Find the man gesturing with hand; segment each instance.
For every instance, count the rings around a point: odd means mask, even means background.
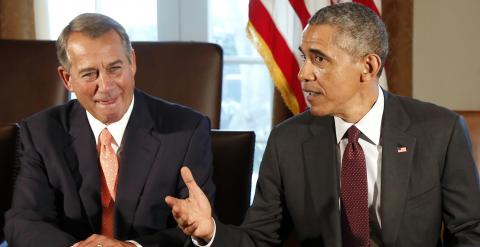
[[[169,196],[166,197],[165,201],[172,209],[172,213],[180,229],[186,234],[198,239],[198,243],[207,243],[211,241],[214,235],[215,229],[215,224],[212,217],[212,210],[208,199],[200,188],[195,182],[189,167],[181,167],[181,176],[187,187],[189,192],[189,197],[185,199],[179,199]]]
[[[391,247],[480,246],[480,190],[477,170],[472,157],[469,135],[463,119],[457,114],[445,108],[383,91],[378,83],[388,51],[388,34],[382,21],[371,9],[356,3],[340,3],[321,9],[310,19],[303,33],[300,48],[302,63],[298,76],[310,108],[278,125],[271,131],[260,167],[254,200],[240,227],[227,226],[218,221],[212,222],[210,205],[186,168],[182,169],[182,177],[187,184],[190,196],[183,200],[167,199],[176,220],[183,232],[214,246],[227,247],[261,247],[280,246],[293,231],[302,246],[329,247]],[[442,240],[440,233],[443,224],[445,232]]]

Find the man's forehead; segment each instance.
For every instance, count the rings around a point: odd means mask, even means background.
[[[301,42],[303,47],[304,44],[308,46],[315,45],[331,45],[334,41],[334,37],[337,30],[334,26],[322,24],[320,25],[311,25],[309,24],[304,30],[302,36]]]

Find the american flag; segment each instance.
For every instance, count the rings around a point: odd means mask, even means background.
[[[300,44],[301,34],[303,29],[307,24],[309,18],[318,10],[323,7],[341,2],[348,2],[352,1],[325,0],[250,0],[249,5],[249,21],[247,25],[247,34],[263,58],[268,68],[275,86],[281,94],[283,99],[287,106],[293,114],[300,113],[306,109],[306,103],[297,76],[301,62],[298,48]],[[370,8],[376,13],[380,15],[381,7],[381,0],[352,0],[355,2],[360,3]],[[383,88],[387,89],[384,72],[380,79],[380,84]]]

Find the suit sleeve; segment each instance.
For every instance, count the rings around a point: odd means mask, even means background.
[[[215,189],[212,178],[213,174],[212,157],[210,133],[210,123],[207,117],[203,117],[198,123],[190,138],[187,150],[184,157],[184,161],[182,165],[189,166],[196,181],[208,198],[213,208]],[[153,246],[176,246],[189,245],[191,240],[178,228],[176,222],[170,214],[169,222],[170,228],[160,231],[155,234],[148,236],[142,236],[134,240],[136,241],[144,247]],[[182,198],[188,197],[188,189],[178,173],[177,195]]]
[[[42,158],[34,147],[28,127],[24,122],[20,126],[20,141],[17,150],[19,154],[20,170],[15,185],[12,206],[6,215],[6,220],[5,233],[8,244],[12,246],[68,246],[76,242],[74,237],[61,230],[58,223],[55,202],[55,192],[49,184],[48,177]]]
[[[215,239],[212,246],[246,246],[254,246],[258,247],[262,246],[279,246],[291,230],[291,223],[286,223],[290,218],[286,209],[283,194],[281,173],[279,166],[278,151],[276,145],[275,131],[272,131],[267,144],[266,150],[261,163],[253,205],[248,209],[246,217],[243,223],[240,227],[224,225],[217,221],[217,230]]]
[[[442,178],[443,216],[446,229],[445,240],[448,246],[476,246],[480,245],[480,191],[478,175],[478,171],[473,160],[471,150],[471,144],[466,126],[463,118],[459,117],[455,124],[447,150]]]

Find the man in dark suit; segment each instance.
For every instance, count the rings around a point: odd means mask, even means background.
[[[166,102],[135,89],[134,77],[136,70],[135,55],[126,32],[121,25],[109,17],[97,14],[82,14],[76,18],[64,29],[57,42],[57,54],[61,65],[58,70],[67,89],[76,94],[77,99],[34,115],[20,123],[20,172],[17,178],[12,207],[6,215],[6,240],[12,246],[183,246],[188,237],[179,230],[164,200],[165,195],[173,194],[182,198],[188,195],[187,188],[179,176],[180,166],[185,165],[191,168],[200,181],[201,187],[212,201],[213,191],[210,140],[210,124],[208,118],[185,107]]]
[[[254,201],[246,216],[244,223],[239,227],[226,226],[217,221],[212,221],[208,201],[194,180],[188,168],[181,168],[182,176],[190,192],[189,200],[167,197],[166,201],[172,208],[172,212],[182,230],[193,237],[196,245],[221,246],[279,246],[293,230],[303,246],[348,247],[360,246],[417,247],[440,246],[442,222],[445,230],[444,241],[445,246],[480,246],[480,193],[478,175],[471,153],[469,137],[462,118],[449,110],[430,104],[384,92],[377,84],[388,50],[388,37],[384,24],[375,13],[360,4],[346,3],[330,6],[320,10],[312,17],[303,33],[300,49],[303,57],[303,64],[298,75],[310,107],[307,111],[284,122],[272,130],[260,169]]]

